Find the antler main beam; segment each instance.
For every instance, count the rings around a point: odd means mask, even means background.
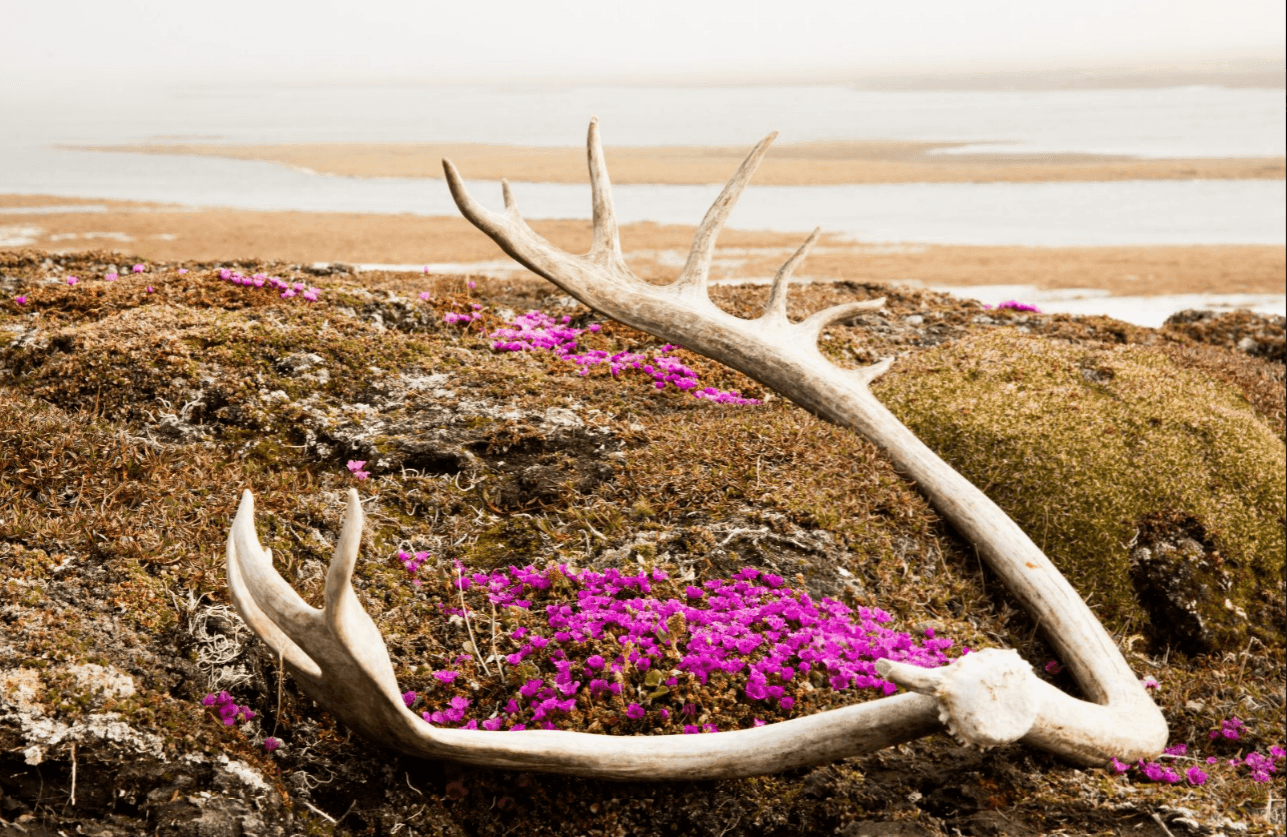
[[[1038,719],[1023,740],[1081,763],[1103,764],[1113,757],[1129,760],[1155,755],[1165,745],[1167,726],[1162,715],[1097,618],[1049,559],[997,505],[920,441],[869,392],[868,383],[888,368],[890,360],[857,371],[837,368],[816,347],[822,329],[884,304],[882,299],[838,305],[791,324],[786,314],[785,294],[792,270],[817,236],[816,232],[775,277],[767,308],[756,321],[736,317],[714,306],[706,290],[715,237],[775,136],[755,146],[702,221],[683,272],[673,284],[655,287],[630,272],[621,254],[597,120],[591,120],[587,144],[594,213],[594,245],[585,257],[562,253],[534,232],[520,217],[508,184],[504,184],[506,212],[502,215],[486,209],[469,195],[455,166],[443,160],[450,191],[463,215],[518,261],[591,308],[628,325],[717,360],[745,374],[824,419],[856,431],[885,451],[895,465],[917,483],[934,506],[978,551],[1038,623],[1090,701],[1077,700],[1059,691],[1044,694]],[[898,682],[904,677],[896,667],[889,675]]]
[[[639,279],[625,266],[597,124],[592,120],[587,141],[595,227],[590,253],[580,257],[555,249],[521,219],[508,184],[503,183],[505,213],[492,213],[471,198],[453,164],[444,161],[449,188],[463,214],[519,262],[608,317],[723,362],[828,421],[854,429],[884,450],[896,466],[915,480],[937,509],[970,541],[1042,628],[1090,700],[1078,700],[1036,678],[1015,652],[990,650],[972,654],[934,671],[881,659],[878,670],[911,692],[750,730],[714,734],[632,737],[540,730],[509,733],[432,727],[404,707],[380,631],[356,601],[350,582],[360,542],[363,514],[354,490],[326,582],[326,604],[321,611],[308,606],[272,568],[271,554],[261,548],[254,531],[252,496],[246,491],[229,535],[226,566],[234,604],[250,627],[284,659],[308,695],[374,742],[414,755],[497,767],[635,780],[709,779],[756,775],[870,752],[946,728],[963,742],[984,747],[1019,740],[1085,765],[1152,757],[1166,744],[1167,723],[1098,620],[1050,561],[1002,510],[925,446],[869,393],[868,383],[889,367],[891,359],[864,369],[842,370],[823,357],[816,344],[823,328],[884,304],[881,299],[832,306],[795,324],[787,317],[786,294],[792,272],[819,236],[816,230],[776,275],[764,314],[751,321],[720,310],[708,297],[707,282],[717,234],[774,137],[758,143],[703,219],[681,276],[670,285],[656,286]]]

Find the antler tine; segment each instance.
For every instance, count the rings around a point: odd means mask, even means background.
[[[477,201],[469,194],[457,169],[449,159],[443,159],[443,168],[450,192],[460,211],[469,221],[499,244],[508,254],[543,277],[551,279],[548,269],[540,265],[562,255],[550,243],[533,231],[520,214],[510,186],[507,180],[502,180],[502,193],[506,211],[503,215],[490,210]]]
[[[341,530],[326,577],[324,614],[331,629],[339,633],[343,632],[347,622],[352,621],[355,610],[363,612],[352,589],[351,580],[359,550],[364,520],[360,499],[355,489],[350,488]]]
[[[378,628],[357,599],[352,587],[351,578],[359,551],[364,521],[360,498],[355,488],[350,488],[341,531],[326,578],[326,599],[323,611],[327,625],[346,654],[387,698],[397,699],[400,694],[387,649]]]
[[[228,537],[226,552],[226,567],[231,597],[236,608],[246,622],[276,653],[284,658],[299,672],[313,678],[321,678],[322,672],[318,665],[291,637],[306,634],[313,626],[317,613],[303,601],[272,567],[270,551],[262,550],[254,529],[254,500],[249,490],[245,490]]]
[[[737,201],[762,161],[772,143],[779,133],[774,130],[754,147],[728,182],[708,211],[695,233],[689,256],[683,270],[673,286],[682,292],[696,287],[704,294],[717,237]]]
[[[816,312],[795,326],[800,334],[815,344],[825,327],[852,319],[863,312],[883,308],[886,302],[884,297],[839,304]]]
[[[507,214],[515,220],[521,220],[521,214],[518,209],[511,187],[507,179],[502,178],[501,183],[503,201]]]
[[[623,268],[625,264],[620,244],[618,227],[611,192],[611,185],[600,137],[598,118],[591,118],[587,138],[587,154],[593,206],[593,241],[589,255],[591,259],[606,259]]]
[[[786,306],[789,283],[795,269],[821,235],[821,227],[817,227],[791,257],[780,268],[773,279],[769,299],[759,320],[784,324],[789,323]]]

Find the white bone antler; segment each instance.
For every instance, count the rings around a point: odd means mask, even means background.
[[[517,212],[508,184],[504,184],[505,215],[490,212],[469,197],[452,163],[443,161],[449,186],[462,213],[516,259],[592,308],[616,320],[711,357],[752,377],[826,420],[850,427],[880,446],[978,550],[1043,628],[1090,701],[1075,699],[1035,677],[1014,652],[977,652],[948,667],[932,671],[887,661],[877,663],[881,673],[913,692],[754,729],[699,736],[622,737],[540,730],[511,733],[434,728],[404,708],[380,632],[358,603],[349,583],[360,540],[363,514],[355,492],[350,492],[348,511],[326,583],[326,605],[320,612],[304,603],[275,571],[254,533],[252,497],[246,491],[227,541],[228,577],[234,603],[251,628],[284,658],[307,693],[351,727],[373,740],[409,754],[491,766],[623,779],[665,780],[733,777],[773,772],[873,751],[947,728],[964,741],[982,746],[1020,740],[1084,764],[1151,757],[1165,745],[1167,724],[1099,622],[1051,562],[996,505],[925,446],[868,392],[868,385],[891,361],[858,370],[840,370],[821,355],[816,342],[823,328],[884,304],[877,300],[837,305],[792,324],[786,314],[786,291],[791,273],[818,236],[816,231],[778,273],[764,315],[748,321],[726,313],[712,303],[705,289],[716,236],[773,137],[756,146],[701,222],[685,270],[672,285],[654,286],[633,275],[622,257],[596,121],[591,121],[588,145],[594,220],[593,244],[587,256],[566,255],[534,233]]]
[[[626,266],[620,247],[597,120],[591,120],[587,146],[593,202],[593,245],[586,256],[572,256],[553,247],[522,221],[507,183],[503,183],[505,214],[494,213],[477,203],[466,191],[455,167],[444,159],[444,170],[454,199],[464,216],[523,264],[591,308],[635,328],[717,360],[745,374],[824,419],[853,429],[883,449],[900,470],[912,477],[933,504],[981,554],[1038,623],[1090,701],[1077,700],[1034,678],[1025,687],[1039,697],[1036,719],[1022,740],[1082,763],[1103,764],[1113,757],[1129,760],[1155,755],[1166,744],[1166,721],[1095,615],[1047,557],[999,507],[922,443],[870,393],[867,385],[889,367],[891,359],[864,369],[843,370],[824,358],[816,344],[822,329],[884,304],[882,299],[836,305],[792,324],[786,314],[786,293],[791,274],[819,234],[816,230],[775,276],[765,311],[757,320],[740,319],[718,308],[708,297],[707,282],[716,236],[776,134],[772,134],[755,146],[698,226],[688,261],[675,283],[657,287],[638,278]],[[901,685],[915,688],[902,667],[892,667],[889,676]]]

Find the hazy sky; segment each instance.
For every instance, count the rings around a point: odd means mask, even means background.
[[[253,0],[0,0],[0,84],[120,82],[144,78],[182,82],[338,82],[585,79],[619,81],[843,79],[850,75],[1137,64],[1283,55],[1285,6],[1280,0],[1044,0],[898,0],[875,3],[862,0],[648,0],[641,2],[550,0],[439,2],[432,0],[368,0],[364,2]]]

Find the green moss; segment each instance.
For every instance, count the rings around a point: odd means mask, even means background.
[[[1113,630],[1137,631],[1148,621],[1132,582],[1131,546],[1145,522],[1161,516],[1196,521],[1213,541],[1221,565],[1220,582],[1194,605],[1226,649],[1245,645],[1249,621],[1237,615],[1237,607],[1254,617],[1265,608],[1265,591],[1279,590],[1284,567],[1284,446],[1238,394],[1202,373],[1179,368],[1159,350],[1137,347],[1090,349],[1022,336],[1008,330],[971,338],[904,359],[875,389],[877,396],[927,444],[998,503],[1049,555]]]
[[[479,533],[461,559],[471,570],[489,571],[512,564],[527,564],[542,542],[541,533],[532,517],[504,517]]]

